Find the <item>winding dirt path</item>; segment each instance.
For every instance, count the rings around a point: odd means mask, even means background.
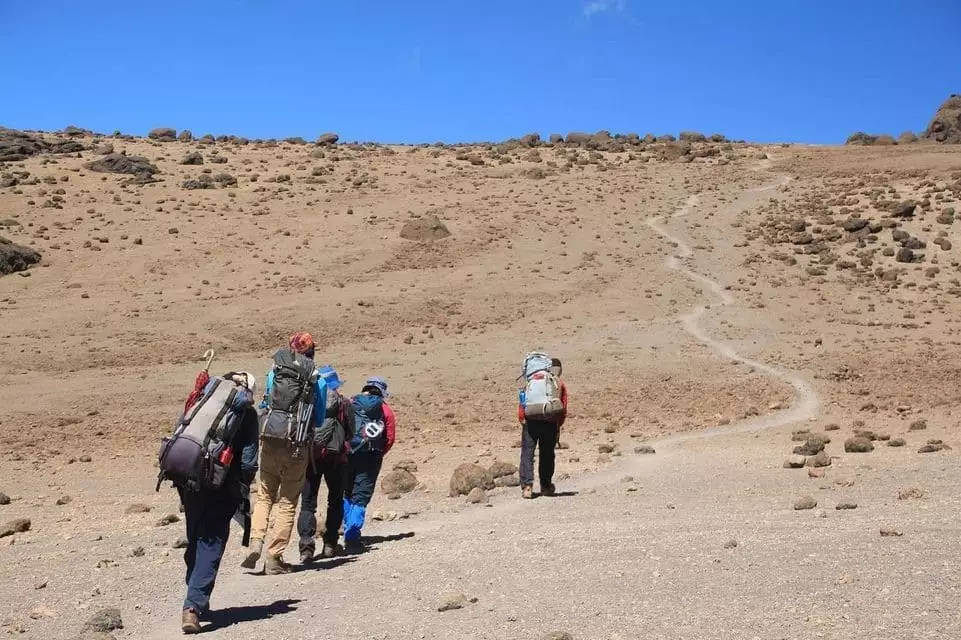
[[[713,338],[700,326],[699,321],[713,305],[705,303],[679,315],[680,323],[686,332],[724,357],[750,366],[774,378],[789,383],[795,390],[796,396],[795,401],[790,407],[782,411],[749,419],[731,425],[669,436],[658,441],[663,444],[675,443],[727,433],[740,433],[778,427],[811,419],[816,416],[821,405],[821,400],[812,385],[794,373],[774,367],[742,355],[731,346]],[[676,271],[691,279],[716,298],[720,306],[734,306],[738,302],[720,283],[695,271],[689,266],[693,255],[692,249],[684,240],[668,231],[663,225],[665,217],[659,216],[647,220],[648,225],[666,240],[676,245],[677,251],[665,260],[666,267]],[[691,195],[687,200],[669,219],[681,218],[689,214],[699,203],[699,195]],[[749,190],[746,193],[770,191],[789,182],[789,178],[783,176],[774,183]],[[758,171],[771,164],[769,159],[758,165]]]

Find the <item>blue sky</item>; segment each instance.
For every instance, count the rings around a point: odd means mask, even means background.
[[[880,134],[923,129],[939,104],[951,93],[961,93],[961,0],[408,0],[163,0],[0,0],[0,60],[5,60],[0,101],[0,124],[10,127],[53,130],[72,124],[100,131],[142,134],[156,126],[252,137],[316,136],[334,130],[344,139],[407,142],[500,140],[530,132],[596,131],[673,133],[689,129],[758,141],[839,142],[856,129]]]

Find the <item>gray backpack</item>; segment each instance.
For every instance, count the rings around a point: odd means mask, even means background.
[[[297,448],[305,446],[311,441],[315,399],[316,367],[313,359],[287,348],[279,350],[274,356],[273,373],[273,380],[270,392],[266,399],[266,407],[261,417],[261,435],[266,438],[287,440]]]
[[[157,491],[164,480],[171,480],[174,485],[193,490],[218,489],[224,486],[234,455],[232,443],[246,411],[253,407],[253,395],[247,388],[223,377],[212,377],[206,385],[200,398],[183,414],[171,436],[163,438],[159,454],[159,470]]]

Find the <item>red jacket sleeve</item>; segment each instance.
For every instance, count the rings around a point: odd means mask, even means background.
[[[387,441],[383,453],[386,455],[395,443],[396,437],[396,418],[392,409],[385,402],[383,405],[383,409],[385,421],[385,431]]]
[[[564,408],[564,412],[560,418],[558,422],[558,428],[562,427],[567,418],[568,410],[568,389],[562,380],[560,387],[562,404]]]

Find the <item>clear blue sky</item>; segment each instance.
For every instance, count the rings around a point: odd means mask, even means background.
[[[923,129],[939,104],[951,93],[961,93],[961,0],[313,0],[0,0],[0,124],[10,127],[53,130],[72,124],[100,131],[142,134],[156,126],[252,137],[316,136],[334,130],[345,140],[411,142],[498,140],[531,132],[593,131],[674,133],[688,129],[759,141],[839,142],[856,129],[876,133]]]

